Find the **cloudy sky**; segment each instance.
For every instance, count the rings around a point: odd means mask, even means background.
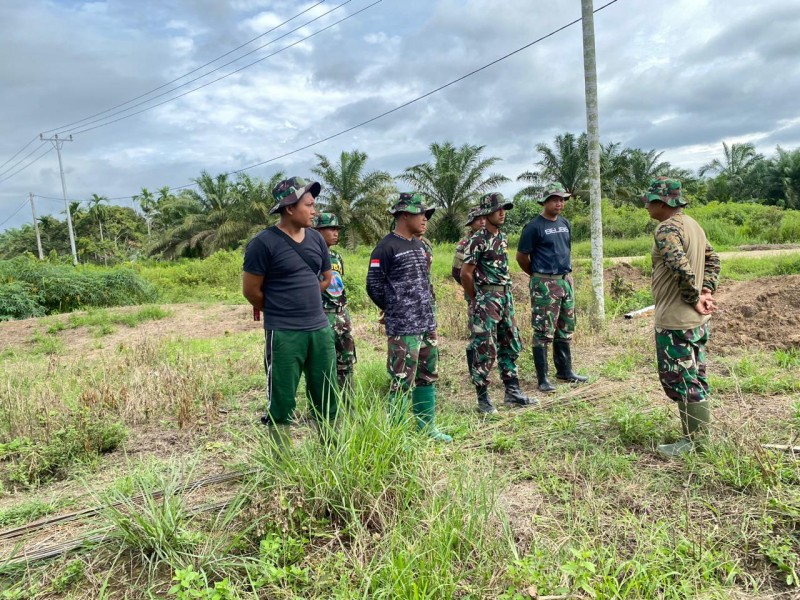
[[[0,4],[0,164],[42,133],[74,136],[62,149],[69,197],[83,200],[95,193],[111,197],[131,196],[143,188],[186,185],[205,168],[213,175],[264,162],[341,131],[439,87],[580,17],[580,0],[386,0],[311,0],[114,0],[90,2],[67,0],[3,0]],[[673,165],[695,169],[720,153],[722,142],[752,142],[767,155],[779,144],[792,149],[800,145],[800,2],[773,0],[619,0],[595,15],[601,138],[634,147],[659,149]],[[370,167],[399,174],[404,167],[428,160],[428,145],[435,141],[486,145],[486,153],[503,158],[498,170],[513,179],[536,162],[535,143],[551,141],[556,133],[585,130],[581,23],[577,24],[489,68],[404,109],[319,145],[249,170],[251,174],[267,178],[278,169],[306,176],[317,152],[330,156],[356,148],[370,154]],[[56,153],[36,140],[0,169],[0,230],[30,221],[27,193],[36,193],[38,213],[59,215],[61,190]],[[277,54],[176,100],[164,102],[280,50]],[[350,18],[286,50],[281,49],[346,17]],[[206,67],[198,68],[258,36],[257,40]],[[519,186],[511,183],[503,192],[514,193]]]

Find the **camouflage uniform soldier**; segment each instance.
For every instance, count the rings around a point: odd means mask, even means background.
[[[434,290],[431,272],[433,256],[433,246],[429,239],[422,235],[418,235],[417,238],[423,244],[426,257],[428,273],[427,275],[433,306],[434,315],[438,316],[438,309],[436,301],[435,290]]]
[[[589,378],[573,373],[570,343],[575,327],[575,300],[571,270],[571,228],[569,223],[561,214],[565,201],[572,195],[558,182],[547,184],[545,194],[536,201],[543,206],[542,213],[530,221],[525,227],[520,237],[516,259],[522,270],[530,276],[530,289],[532,312],[533,344],[533,355],[539,390],[546,393],[552,392],[556,389],[548,379],[548,344],[552,343],[557,379],[571,383],[585,383]]]
[[[709,336],[708,321],[716,306],[713,299],[720,273],[719,257],[707,242],[704,231],[696,221],[681,212],[687,203],[682,194],[681,181],[660,177],[651,181],[650,187],[642,198],[651,218],[660,222],[654,233],[652,285],[655,304],[654,316],[657,360],[660,381],[667,396],[677,403],[681,420],[683,436],[677,443],[658,446],[659,452],[667,456],[677,456],[691,451],[702,442],[710,420],[710,414],[707,397],[709,388],[706,372],[705,345]]]
[[[472,311],[470,322],[471,337],[469,347],[472,352],[470,371],[472,381],[476,388],[478,400],[478,409],[481,413],[488,414],[497,412],[488,395],[489,374],[497,360],[505,387],[505,402],[520,406],[535,404],[536,400],[529,398],[520,390],[516,362],[522,347],[518,329],[516,325],[507,251],[508,244],[506,236],[499,229],[505,221],[506,211],[513,208],[513,203],[505,201],[501,193],[489,193],[481,198],[478,214],[487,216],[485,227],[472,235],[466,247],[464,263],[461,269],[461,281],[465,292],[471,301]]]
[[[352,334],[352,322],[346,306],[346,293],[343,280],[344,274],[344,261],[340,254],[330,248],[338,243],[340,225],[336,215],[332,213],[318,213],[315,218],[314,227],[322,236],[330,251],[330,258],[333,275],[330,285],[322,293],[323,308],[333,331],[337,358],[337,376],[339,388],[344,396],[352,390],[352,381],[354,365],[356,361],[356,352],[354,340]]]
[[[425,232],[427,221],[435,210],[425,206],[423,195],[403,192],[389,211],[395,218],[395,230],[380,241],[371,255],[367,278],[367,294],[384,313],[383,317],[388,337],[387,369],[391,378],[389,405],[390,414],[396,419],[403,418],[407,410],[409,397],[418,430],[438,441],[451,442],[452,438],[438,430],[435,424],[435,383],[438,379],[438,354],[434,305],[429,278],[429,260],[422,242],[417,238]]]
[[[461,286],[461,267],[463,266],[466,248],[472,234],[480,230],[485,226],[486,220],[486,216],[478,213],[480,207],[474,207],[468,213],[465,225],[467,232],[463,238],[456,245],[451,274],[457,283]],[[470,370],[473,359],[473,349],[468,345],[466,351],[467,366]],[[471,300],[465,292],[464,297],[467,304],[468,318],[471,318]]]

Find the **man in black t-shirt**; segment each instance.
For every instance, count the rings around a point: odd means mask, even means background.
[[[548,184],[543,197],[537,200],[543,207],[542,213],[526,225],[520,238],[516,258],[519,265],[530,277],[533,337],[533,355],[538,381],[538,389],[543,392],[553,392],[556,388],[548,381],[548,344],[553,343],[553,356],[557,379],[573,383],[587,382],[588,378],[574,373],[572,369],[570,343],[575,326],[575,305],[571,261],[571,231],[569,222],[561,215],[566,199],[571,196],[559,182]]]
[[[395,230],[381,240],[371,254],[367,278],[367,293],[382,312],[388,338],[387,370],[391,378],[389,405],[390,414],[397,420],[404,419],[410,395],[412,409],[418,430],[438,441],[451,442],[452,438],[438,430],[435,424],[435,383],[438,379],[438,353],[434,304],[429,277],[429,264],[424,245],[418,238],[425,232],[427,221],[435,210],[425,206],[423,195],[414,193],[402,193],[389,211],[395,218]]]
[[[276,204],[269,212],[281,214],[278,224],[261,232],[248,243],[245,253],[243,272],[243,294],[256,309],[263,311],[265,335],[265,367],[267,379],[267,413],[262,420],[281,447],[288,444],[287,425],[291,422],[299,379],[304,374],[313,417],[318,420],[333,420],[337,411],[336,359],[333,333],[323,309],[321,293],[327,289],[332,280],[330,254],[323,238],[312,226],[315,213],[315,199],[322,188],[318,182],[307,183],[298,176],[279,182],[272,192]]]

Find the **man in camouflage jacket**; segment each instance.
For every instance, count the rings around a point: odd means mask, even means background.
[[[516,259],[522,270],[530,276],[530,294],[532,311],[533,355],[539,391],[547,393],[556,389],[548,379],[548,345],[552,344],[557,379],[571,383],[582,383],[588,381],[587,377],[576,374],[573,370],[570,344],[575,327],[575,301],[571,260],[571,228],[569,222],[561,215],[566,201],[571,195],[560,182],[548,184],[542,197],[536,200],[542,207],[542,212],[525,226],[519,240]]]
[[[316,215],[314,223],[314,227],[322,236],[329,250],[333,276],[330,284],[322,293],[323,309],[333,330],[337,362],[337,377],[340,393],[346,398],[352,391],[352,380],[356,354],[354,339],[352,333],[352,322],[346,306],[346,292],[344,286],[344,262],[342,256],[330,248],[338,243],[340,226],[337,215],[331,213],[323,212]]]
[[[402,193],[389,211],[395,218],[395,229],[381,240],[371,254],[367,277],[367,293],[382,312],[388,338],[387,369],[391,379],[389,403],[390,414],[397,420],[404,419],[410,395],[411,406],[418,430],[438,441],[451,442],[452,438],[438,430],[435,424],[435,383],[438,379],[438,353],[434,305],[429,278],[428,258],[423,243],[417,238],[426,231],[427,221],[435,210],[426,206],[422,194]]]
[[[471,305],[469,349],[472,353],[470,369],[471,378],[477,393],[479,411],[484,414],[495,414],[496,410],[488,394],[489,374],[497,361],[505,387],[505,402],[513,405],[524,406],[535,404],[536,400],[529,398],[519,387],[516,362],[522,347],[515,316],[507,251],[508,244],[507,237],[499,229],[505,223],[506,211],[513,208],[513,203],[506,202],[501,193],[490,193],[481,197],[478,214],[486,216],[486,226],[472,235],[466,246],[464,261],[461,271],[461,281]]]
[[[473,207],[468,213],[465,225],[467,231],[464,237],[456,244],[451,273],[456,282],[461,286],[461,267],[463,266],[466,248],[469,241],[472,235],[483,228],[486,222],[486,216],[479,213],[479,207]],[[466,351],[466,361],[468,370],[471,369],[473,353],[472,347],[468,345]],[[468,319],[471,319],[471,299],[465,293],[464,295],[467,305]]]
[[[702,442],[710,422],[705,347],[709,333],[708,323],[711,314],[716,308],[712,294],[717,290],[720,271],[719,258],[707,241],[704,231],[696,221],[682,212],[682,207],[686,205],[679,180],[660,177],[653,180],[642,199],[651,217],[659,222],[654,234],[652,284],[655,307],[654,321],[659,379],[667,396],[677,403],[681,420],[683,436],[675,443],[660,445],[657,450],[665,456],[678,456],[691,451]]]

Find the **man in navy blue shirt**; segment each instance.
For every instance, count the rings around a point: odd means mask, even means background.
[[[327,289],[333,279],[329,250],[322,236],[312,227],[315,214],[315,199],[322,188],[318,182],[308,183],[298,176],[279,182],[272,192],[275,204],[270,213],[280,213],[278,225],[263,230],[248,243],[245,253],[243,271],[243,294],[253,307],[263,311],[265,335],[265,368],[267,379],[267,413],[261,421],[270,427],[270,433],[281,447],[288,445],[288,426],[295,408],[295,398],[300,377],[304,373],[313,418],[318,420],[335,418],[337,410],[336,358],[333,332],[323,308],[321,292]]]
[[[552,392],[556,389],[548,379],[548,344],[553,343],[553,356],[557,379],[572,383],[586,382],[588,378],[574,373],[572,369],[570,343],[575,327],[575,305],[571,261],[571,230],[569,222],[561,215],[566,200],[571,195],[559,182],[547,184],[544,195],[536,201],[542,205],[542,212],[526,225],[520,238],[516,258],[521,269],[529,275],[532,312],[533,342],[533,354],[538,382],[538,389],[542,392]]]

